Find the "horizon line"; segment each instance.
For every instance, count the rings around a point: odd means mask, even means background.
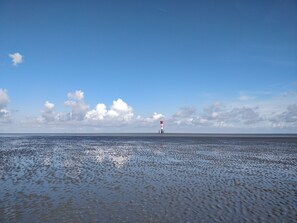
[[[125,133],[117,132],[95,133],[86,133],[82,132],[78,133],[78,132],[74,133],[68,132],[55,132],[57,133],[51,132],[9,132],[5,133],[0,133],[0,135],[14,135],[12,134],[21,135],[79,135],[86,135],[101,136],[99,135],[106,136],[113,136],[111,135],[118,136],[134,136],[166,136],[284,136],[297,137],[297,133],[187,133],[173,132],[160,134],[160,133],[145,132],[137,133],[133,132]]]

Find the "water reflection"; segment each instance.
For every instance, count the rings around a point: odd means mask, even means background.
[[[131,158],[132,151],[131,146],[122,146],[120,147],[111,147],[107,148],[103,147],[97,147],[95,150],[87,151],[87,153],[92,155],[98,163],[109,162],[113,163],[117,168],[122,168]]]
[[[152,151],[155,155],[160,156],[164,156],[165,154],[165,146],[162,142],[161,145],[160,143],[158,147],[157,147]]]

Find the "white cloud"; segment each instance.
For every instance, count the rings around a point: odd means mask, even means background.
[[[86,119],[89,120],[97,120],[95,121],[103,120],[105,117],[107,113],[106,106],[103,104],[97,104],[95,109],[92,110],[87,112],[86,115]]]
[[[1,89],[0,87],[0,109],[3,108],[4,108],[8,105],[9,101],[9,96],[8,98],[7,90],[5,89]]]
[[[162,118],[163,118],[163,116],[160,112],[159,114],[155,112],[154,113],[152,117],[153,120],[158,120]]]
[[[72,124],[88,125],[95,126],[100,124],[111,126],[111,125],[118,126],[129,123],[132,119],[134,115],[133,112],[133,108],[121,99],[116,99],[108,110],[104,103],[98,103],[94,109],[90,110],[89,105],[84,102],[84,92],[80,90],[73,92],[69,92],[67,95],[68,99],[64,103],[65,106],[71,108],[71,111],[67,113],[54,112],[55,105],[48,101],[45,102],[43,110],[41,116],[37,118],[37,122],[41,124],[50,123],[54,123],[58,125],[65,124]]]
[[[107,114],[108,114],[109,117],[118,117],[119,115],[119,113],[114,110],[108,110]]]
[[[46,101],[44,105],[44,110],[42,112],[41,116],[37,118],[37,122],[42,123],[46,123],[53,122],[57,120],[57,115],[53,110],[55,106],[54,104],[49,102],[50,101]]]
[[[111,108],[113,110],[125,112],[129,111],[131,108],[121,99],[117,99],[119,100],[113,101],[113,104]]]
[[[286,110],[282,112],[282,113],[275,116],[271,118],[270,119],[270,120],[274,126],[279,126],[283,127],[287,125],[292,126],[297,126],[297,104],[291,104],[287,106]]]
[[[119,126],[124,123],[128,123],[133,115],[131,107],[124,102],[120,100],[114,101],[113,105],[108,111],[105,105],[101,103],[97,104],[95,108],[89,111],[89,105],[85,103],[82,96],[84,92],[80,91],[75,91],[78,93],[70,93],[66,94],[71,98],[77,98],[72,100],[66,100],[64,103],[65,106],[71,108],[71,111],[66,113],[58,112],[54,112],[55,105],[48,101],[45,102],[44,107],[41,114],[37,119],[30,121],[25,121],[22,123],[30,123],[33,125],[37,123],[41,125],[52,124],[48,127],[55,129],[66,129],[75,126],[75,131],[79,131],[79,129],[86,128],[86,126],[92,126],[93,128],[107,126]],[[72,132],[74,129],[69,130]],[[112,109],[118,109],[116,111]]]
[[[134,116],[132,107],[128,106],[128,104],[121,99],[119,98],[118,100],[114,101],[113,100],[113,105],[112,105],[110,110],[108,112],[109,115],[113,117],[117,117],[117,120],[124,121],[129,121]]]
[[[10,122],[11,120],[11,113],[7,108],[9,101],[9,97],[7,93],[7,90],[5,89],[1,89],[0,87],[0,122]]]
[[[46,101],[44,106],[46,111],[52,111],[53,110],[55,105],[54,104],[49,102],[50,101]]]
[[[68,99],[79,100],[83,100],[84,96],[84,92],[80,90],[78,90],[74,92],[69,92],[67,95]]]
[[[19,53],[12,53],[14,54],[9,54],[9,56],[12,60],[14,66],[16,66],[21,63],[23,62],[23,56]]]
[[[69,114],[69,118],[72,120],[77,120],[75,121],[83,120],[89,108],[89,105],[82,101],[77,101],[69,100],[64,102],[64,105],[70,107],[72,111]]]
[[[67,95],[68,99],[71,99],[64,102],[64,105],[69,107],[73,110],[67,115],[66,119],[74,120],[76,121],[80,121],[84,119],[87,112],[88,112],[89,106],[83,101],[84,97],[84,92],[80,90],[78,90],[74,92],[69,92]],[[64,117],[63,119],[65,119]]]
[[[136,120],[139,124],[144,125],[150,125],[154,123],[158,123],[156,122],[164,118],[164,115],[160,113],[155,112],[149,117],[144,118],[140,116],[137,116]]]
[[[5,109],[0,109],[0,123],[3,122],[10,122],[11,120],[11,115],[9,110]]]
[[[109,110],[107,110],[105,104],[97,104],[95,109],[91,110],[86,113],[85,118],[89,121],[98,121],[103,120],[114,121],[127,122],[131,120],[134,114],[133,113],[133,108],[131,107],[125,102],[121,99],[117,99],[116,101],[113,101],[113,105],[111,106]]]

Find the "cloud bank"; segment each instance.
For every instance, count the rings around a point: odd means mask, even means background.
[[[40,116],[36,119],[38,123],[43,124],[54,124],[59,125],[64,124],[75,125],[106,126],[119,126],[125,124],[129,124],[132,120],[134,115],[133,108],[120,98],[114,101],[109,109],[104,103],[98,103],[92,110],[90,107],[84,100],[84,92],[80,90],[68,93],[67,96],[68,99],[64,103],[65,106],[71,109],[71,111],[66,113],[58,112],[54,111],[55,105],[47,100],[44,104],[44,107],[42,111]]]
[[[270,132],[284,131],[297,132],[297,105],[296,101],[297,91],[289,91],[268,99],[262,100],[252,100],[256,97],[240,98],[236,101],[228,102],[215,102],[205,107],[199,112],[193,107],[186,107],[182,108],[170,117],[168,119],[169,123],[172,123],[172,127],[177,125],[181,127],[199,130],[207,129],[221,132],[222,130],[230,132],[244,131],[248,130],[251,132],[263,131]]]
[[[222,102],[218,101],[199,109],[195,107],[182,107],[174,113],[165,116],[161,113],[155,112],[147,117],[136,115],[132,106],[120,98],[113,101],[109,107],[105,103],[99,102],[93,107],[88,104],[85,100],[85,96],[83,90],[77,90],[73,92],[69,92],[63,104],[70,111],[66,112],[56,111],[56,105],[51,101],[45,101],[41,112],[38,117],[27,119],[22,121],[24,128],[29,126],[33,129],[41,129],[63,132],[137,132],[141,131],[148,132],[156,132],[159,128],[159,121],[164,119],[166,132],[270,132],[297,132],[297,104],[295,91],[286,92],[270,99],[261,101],[252,99],[246,100],[239,99],[231,102]],[[11,111],[8,108],[9,98],[6,89],[0,89],[0,123],[8,123],[12,121]]]

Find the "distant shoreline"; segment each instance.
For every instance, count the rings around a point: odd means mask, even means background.
[[[297,134],[292,133],[286,134],[274,133],[276,134],[266,133],[227,133],[229,134],[223,133],[166,133],[162,134],[156,133],[0,133],[0,136],[96,136],[101,137],[99,136],[106,137],[199,137],[211,137],[234,138],[277,138],[288,137],[293,138],[297,137]]]

